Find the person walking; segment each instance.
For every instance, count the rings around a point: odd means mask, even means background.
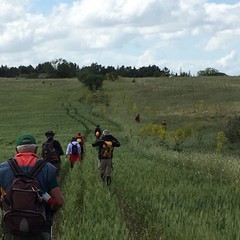
[[[10,160],[4,161],[0,166],[0,187],[4,190],[0,192],[4,195],[1,197],[2,201],[1,205],[3,210],[3,216],[2,220],[3,238],[5,240],[23,240],[27,239],[44,240],[51,240],[51,231],[53,220],[53,216],[56,211],[64,205],[64,199],[58,184],[56,176],[56,168],[51,164],[40,159],[37,155],[37,151],[38,147],[36,143],[36,139],[31,134],[23,134],[16,141],[16,155]],[[38,165],[41,165],[35,173],[36,178],[40,188],[36,190],[32,184],[32,189],[41,201],[47,201],[45,197],[49,200],[51,199],[51,206],[45,202],[43,209],[45,208],[46,220],[40,232],[33,236],[24,237],[20,234],[16,232],[12,233],[11,228],[16,227],[15,224],[19,224],[19,231],[27,231],[23,234],[31,233],[31,222],[36,221],[36,216],[31,220],[29,211],[22,211],[21,215],[26,214],[26,218],[24,217],[22,221],[14,221],[15,218],[18,211],[16,211],[14,215],[10,215],[10,226],[5,222],[7,218],[7,213],[5,209],[6,208],[14,208],[15,204],[21,204],[28,208],[31,203],[26,199],[30,191],[20,191],[21,196],[25,195],[24,199],[14,198],[14,189],[16,192],[16,189],[12,188],[13,180],[17,178],[19,182],[20,176],[25,176],[36,170]],[[18,170],[25,174],[15,175],[16,169],[20,169]],[[11,207],[9,205],[10,201],[12,203]],[[28,185],[26,181],[24,185]],[[37,202],[35,198],[34,202]],[[40,194],[40,189],[41,191],[41,197]]]
[[[66,159],[68,156],[70,163],[71,170],[73,168],[75,163],[77,162],[81,162],[81,147],[76,138],[77,137],[73,137],[71,140],[71,141],[68,145],[66,151]]]
[[[81,159],[82,161],[83,157],[85,149],[85,138],[82,134],[81,136],[81,133],[79,133],[76,135],[76,139],[79,144],[80,144],[81,148]]]
[[[41,155],[43,159],[49,162],[54,165],[57,169],[57,176],[59,182],[60,180],[61,160],[61,158],[60,156],[64,155],[64,153],[61,145],[59,141],[55,139],[54,140],[55,133],[51,130],[46,132],[45,133],[45,137],[46,135],[47,139],[42,145],[42,153]]]
[[[114,147],[118,147],[120,146],[120,142],[112,135],[110,134],[109,130],[104,130],[101,137],[94,142],[92,143],[92,147],[99,147],[99,156],[100,164],[99,168],[100,172],[100,176],[102,180],[107,182],[107,185],[110,185],[111,183],[112,166],[113,152]]]
[[[135,116],[135,121],[138,123],[140,123],[140,114],[137,114],[136,118]]]

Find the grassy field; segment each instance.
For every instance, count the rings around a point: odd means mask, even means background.
[[[61,240],[66,239],[133,240],[137,239],[191,240],[216,240],[240,240],[240,192],[239,188],[240,178],[240,165],[237,148],[230,151],[227,146],[220,151],[216,151],[218,132],[225,130],[228,120],[240,113],[239,78],[229,77],[213,77],[211,78],[182,78],[136,79],[135,83],[130,79],[123,78],[113,82],[105,82],[103,92],[90,93],[75,79],[36,80],[24,79],[0,79],[0,132],[0,156],[2,161],[14,155],[15,140],[21,133],[30,133],[35,136],[40,147],[45,138],[44,132],[50,129],[56,132],[56,137],[65,149],[72,136],[79,132],[86,136],[86,153],[83,163],[70,170],[69,162],[62,157],[61,185],[66,203],[62,210],[55,216],[54,231],[54,239]],[[94,140],[93,131],[97,124],[110,130],[121,142],[121,147],[114,150],[114,160],[113,183],[109,189],[100,182],[97,169],[97,151],[90,146]],[[159,127],[164,118],[168,124],[163,143],[163,135]],[[134,118],[138,112],[141,116],[140,124],[135,123]]]

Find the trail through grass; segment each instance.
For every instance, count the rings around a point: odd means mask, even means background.
[[[167,79],[137,79],[134,86],[129,78],[118,82],[106,82],[104,86],[104,93],[109,95],[108,106],[94,100],[94,96],[84,90],[81,84],[74,80],[47,80],[43,82],[39,80],[0,80],[0,99],[1,103],[0,132],[1,159],[5,160],[14,154],[15,140],[18,135],[27,132],[35,135],[39,146],[45,140],[44,131],[51,129],[56,132],[56,138],[61,142],[64,150],[73,135],[80,132],[86,136],[86,154],[82,165],[77,165],[71,172],[68,160],[62,158],[61,187],[63,191],[66,203],[62,210],[56,214],[54,228],[54,239],[77,239],[132,240],[139,239],[143,240],[156,239],[176,240],[209,239],[224,240],[228,239],[235,240],[240,239],[240,222],[238,217],[240,212],[239,170],[240,166],[238,157],[216,154],[214,150],[214,138],[216,131],[221,130],[228,116],[239,111],[239,95],[237,91],[240,82],[236,79],[211,79],[204,85],[195,79],[175,79],[171,82]],[[167,118],[170,132],[177,128],[182,124],[196,121],[204,125],[207,133],[202,140],[201,147],[208,146],[207,152],[199,146],[192,148],[191,144],[181,152],[173,151],[171,147],[167,148],[161,147],[156,137],[149,136],[145,138],[139,134],[139,130],[150,122],[158,123],[163,118]],[[90,144],[94,141],[93,130],[98,123],[104,129],[108,129],[121,141],[121,147],[114,150],[114,160],[113,181],[110,189],[103,185],[99,178],[97,152]],[[134,117],[139,111],[142,115],[142,122],[137,126],[134,121]],[[222,97],[221,106],[216,102]],[[218,117],[223,114],[223,118]]]

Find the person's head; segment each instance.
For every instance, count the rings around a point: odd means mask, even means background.
[[[71,142],[76,141],[77,141],[77,138],[76,137],[72,137]]]
[[[45,136],[48,138],[53,138],[55,134],[52,130],[48,130],[50,131],[45,132]]]
[[[111,134],[110,133],[109,130],[103,130],[102,134],[103,136],[107,136]]]
[[[77,133],[76,138],[81,137],[81,133]]]
[[[37,153],[38,145],[37,147],[36,140],[32,135],[28,134],[24,134],[17,138],[16,143],[16,152],[19,153],[26,152],[30,152]]]

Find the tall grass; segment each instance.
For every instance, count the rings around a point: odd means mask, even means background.
[[[131,79],[123,79],[113,82],[104,82],[104,95],[90,94],[76,79],[56,80],[0,80],[0,128],[1,132],[0,141],[1,150],[0,154],[2,161],[14,155],[15,140],[18,135],[27,132],[34,134],[39,145],[45,140],[44,131],[51,129],[57,132],[55,137],[62,143],[64,150],[73,135],[80,131],[87,137],[86,154],[83,163],[70,170],[68,161],[62,158],[61,186],[65,199],[65,206],[55,215],[54,239],[140,239],[144,240],[151,239],[181,240],[204,239],[240,239],[239,208],[240,204],[239,177],[240,166],[238,157],[216,150],[218,133],[223,130],[229,117],[239,113],[239,97],[238,90],[240,86],[238,78],[191,78],[153,79],[139,79],[133,84]],[[112,185],[109,189],[99,180],[97,152],[91,145],[94,140],[93,131],[97,124],[110,130],[121,142],[121,147],[114,150]],[[167,119],[168,125],[167,129],[170,140],[167,147],[163,145],[157,136],[150,135],[140,135],[141,130],[149,124],[160,124],[162,119]],[[193,126],[194,134],[184,143],[182,151],[173,151],[174,135],[177,129],[186,130],[186,126]],[[134,118],[137,113],[141,113],[142,119],[139,125],[135,123]]]

